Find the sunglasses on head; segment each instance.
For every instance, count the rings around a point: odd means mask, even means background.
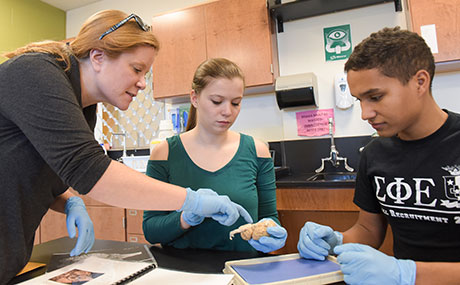
[[[119,28],[130,20],[134,18],[136,22],[142,30],[147,32],[150,31],[150,26],[145,24],[144,23],[140,17],[134,14],[130,14],[130,15],[116,24],[111,27],[99,37],[99,40],[101,40],[107,35],[113,32]]]

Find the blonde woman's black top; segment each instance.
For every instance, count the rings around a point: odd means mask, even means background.
[[[52,202],[70,186],[82,194],[88,193],[109,166],[110,159],[105,156],[102,149],[94,138],[93,130],[96,120],[96,105],[82,108],[78,62],[73,57],[70,71],[64,72],[64,63],[56,60],[52,55],[38,53],[28,53],[13,58],[0,65],[0,196],[0,284],[6,283],[20,271],[29,259],[32,249],[36,230]]]

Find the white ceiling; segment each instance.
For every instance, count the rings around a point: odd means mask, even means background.
[[[60,9],[66,11],[85,6],[92,3],[97,2],[102,0],[40,0],[40,1]]]

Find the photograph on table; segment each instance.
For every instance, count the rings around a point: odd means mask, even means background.
[[[52,278],[48,279],[62,284],[67,284],[78,285],[83,284],[96,278],[104,274],[102,273],[97,273],[79,269],[74,269],[69,271]]]

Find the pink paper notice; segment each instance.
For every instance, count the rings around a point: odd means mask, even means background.
[[[334,109],[322,109],[320,110],[312,110],[300,112],[296,113],[298,136],[320,136],[328,134],[329,132],[328,118],[334,118]]]

